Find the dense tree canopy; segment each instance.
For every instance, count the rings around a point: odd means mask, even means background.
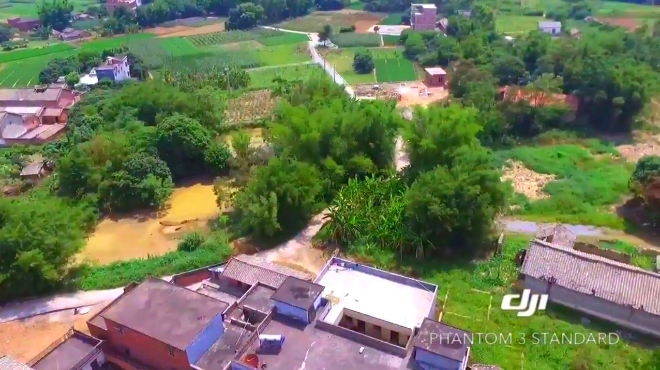
[[[69,26],[72,18],[71,15],[74,8],[73,4],[66,0],[44,0],[38,7],[38,12],[39,18],[43,27],[53,29],[60,31]]]

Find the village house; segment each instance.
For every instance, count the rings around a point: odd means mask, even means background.
[[[536,239],[532,241],[528,249],[524,252],[521,273],[524,287],[539,293],[549,295],[549,300],[595,317],[609,321],[626,328],[658,337],[660,336],[660,274],[648,271],[601,256],[580,251],[565,245],[559,245]]]
[[[439,67],[424,68],[425,74],[425,78],[424,82],[427,87],[444,87],[446,83],[447,72],[443,68]]]
[[[138,7],[142,5],[142,0],[106,0],[106,8],[109,13],[112,13],[113,10],[119,7],[125,7],[131,11],[135,11]]]
[[[417,31],[432,31],[436,29],[437,13],[437,7],[433,4],[411,4],[411,14],[410,19],[411,25],[411,29]]]
[[[80,364],[96,361],[90,369],[102,369],[109,363],[123,370],[147,369],[152,370],[289,370],[299,368],[335,370],[404,370],[415,364],[422,369],[465,370],[469,359],[471,334],[437,321],[436,301],[438,286],[335,257],[330,259],[317,277],[268,262],[257,256],[236,256],[226,263],[175,275],[170,281],[154,278],[126,286],[123,294],[87,321],[91,337],[77,332],[59,341],[28,363],[27,369],[42,370],[39,364],[58,364],[58,370],[78,370]],[[81,350],[74,352],[63,349],[75,340]]]
[[[23,18],[17,17],[19,18],[13,18],[7,19],[7,22],[10,27],[15,28],[22,32],[27,32],[35,29],[39,27],[41,23],[39,19],[35,19],[29,18],[30,19]]]
[[[81,76],[78,85],[92,86],[98,84],[99,81],[106,80],[114,82],[121,82],[130,79],[130,65],[128,61],[128,57],[124,55],[108,56],[106,61],[101,65],[92,69],[88,74]]]
[[[60,32],[60,31],[52,30],[52,35],[63,41],[71,41],[80,39],[93,36],[89,31],[83,31],[68,27],[64,29]]]
[[[553,21],[542,21],[541,23],[540,21],[538,27],[539,31],[553,35],[557,35],[561,34],[562,26],[561,22]]]
[[[69,108],[80,98],[71,91],[62,87],[36,87],[32,89],[0,89],[0,146],[42,144],[53,140],[63,134],[66,128]]]

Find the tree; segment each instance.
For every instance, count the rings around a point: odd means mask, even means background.
[[[228,166],[227,161],[232,157],[231,152],[227,146],[223,143],[212,143],[207,149],[204,154],[206,163],[213,171],[218,172],[227,169]]]
[[[328,40],[329,40],[332,35],[333,31],[331,25],[327,24],[323,26],[323,27],[318,33],[319,41],[324,45],[326,45]]]
[[[178,179],[194,174],[205,167],[205,154],[212,142],[211,133],[196,120],[181,114],[175,114],[162,120],[157,126],[157,134],[156,143],[159,155],[168,165],[172,172],[174,179]]]
[[[228,15],[228,19],[226,23],[226,28],[229,30],[244,30],[256,27],[257,23],[261,20],[264,14],[264,10],[262,6],[250,2],[246,2],[238,5],[230,10]]]
[[[69,26],[71,21],[71,14],[74,8],[72,4],[67,0],[52,0],[49,2],[45,0],[38,6],[38,12],[39,18],[43,27],[48,27],[60,31]]]
[[[80,82],[80,77],[77,72],[72,72],[67,75],[66,76],[65,81],[67,85],[68,86],[72,88],[73,87]]]
[[[290,159],[273,158],[266,166],[258,168],[247,185],[235,194],[232,203],[234,209],[237,213],[240,228],[242,232],[259,237],[271,237],[284,233],[295,231],[306,224],[309,219],[320,207],[320,202],[323,191],[323,185],[319,171],[313,166],[309,164]]]
[[[353,68],[356,73],[363,74],[371,73],[374,68],[374,63],[373,58],[370,52],[366,51],[360,51],[355,53],[353,63]]]

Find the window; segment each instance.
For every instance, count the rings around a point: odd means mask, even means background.
[[[366,329],[366,324],[365,322],[361,320],[357,320],[357,331],[364,333]]]
[[[119,334],[123,334],[123,329],[120,327],[115,327],[115,328]]]
[[[377,325],[374,325],[374,330],[379,333],[383,330],[382,329],[381,326]]]
[[[395,331],[391,331],[391,335],[390,339],[391,343],[396,344],[398,345],[399,341],[399,333]]]
[[[174,357],[175,356],[174,351],[170,349],[169,352],[170,356]]]

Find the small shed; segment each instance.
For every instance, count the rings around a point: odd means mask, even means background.
[[[20,177],[25,179],[33,183],[39,181],[45,174],[46,169],[45,162],[41,161],[31,163],[25,167],[23,169],[20,174]]]
[[[542,21],[540,22],[539,23],[539,31],[553,35],[557,35],[561,33],[562,29],[562,23],[557,21]]]
[[[446,72],[443,68],[439,67],[433,67],[429,68],[424,68],[426,74],[425,81],[425,85],[428,87],[444,87],[446,83]]]

